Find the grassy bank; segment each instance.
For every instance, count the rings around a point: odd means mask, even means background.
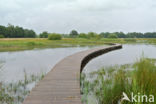
[[[64,47],[81,46],[87,46],[98,45],[102,45],[106,43],[123,43],[121,44],[130,43],[145,43],[156,44],[156,39],[133,39],[135,38],[131,39],[110,39],[106,38],[96,39],[90,39],[74,38],[64,38],[61,40],[51,40],[39,38],[3,38],[5,39],[0,39],[0,51],[10,51],[25,50],[37,48],[49,48]]]
[[[104,42],[100,41],[93,40],[79,39],[75,39],[65,38],[61,40],[51,40],[38,38],[34,38],[30,39],[32,38],[27,39],[29,38],[25,39],[24,38],[22,39],[0,39],[0,51],[10,51],[25,50],[37,48],[50,48],[65,47],[71,47],[76,46],[80,45],[78,46],[94,45],[104,44]]]
[[[154,103],[149,101],[149,98],[151,95],[156,96],[156,87],[155,89],[156,83],[156,60],[152,59],[141,58],[139,61],[131,65],[114,66],[107,68],[103,68],[98,71],[90,73],[87,78],[85,74],[82,74],[81,80],[81,84],[83,97],[83,101],[88,104],[155,104],[155,101]],[[127,95],[131,101],[122,100],[123,96],[123,92],[127,94]],[[136,101],[133,101],[133,103],[131,97],[133,92],[134,95],[138,95],[136,97]],[[147,95],[143,97],[142,98],[143,95]]]

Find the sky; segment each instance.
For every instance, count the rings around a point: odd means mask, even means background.
[[[0,0],[0,25],[8,26],[6,25],[9,23],[15,25],[21,26],[25,28],[32,29],[39,33],[43,31],[53,32],[60,33],[68,33],[72,30],[74,29],[78,31],[79,32],[89,32],[91,31],[99,33],[102,32],[121,32],[119,31],[128,32],[151,32],[156,31],[156,0]]]

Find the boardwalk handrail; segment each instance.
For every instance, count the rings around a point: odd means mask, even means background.
[[[111,44],[111,46],[107,46],[95,48],[88,50],[76,53],[67,57],[66,57],[54,66],[52,70],[34,87],[30,93],[26,98],[23,103],[24,104],[82,104],[81,100],[80,85],[80,74],[82,71],[85,65],[92,59],[98,56],[108,52],[114,50],[122,48],[122,45],[118,44]]]

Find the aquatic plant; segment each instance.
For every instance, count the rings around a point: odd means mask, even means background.
[[[18,82],[12,83],[2,83],[1,81],[0,86],[0,104],[22,104],[22,103],[24,99],[29,93],[34,84],[36,83],[44,77],[44,74],[38,75],[34,75],[28,76],[26,72],[24,70],[24,80],[19,80]]]
[[[156,96],[156,88],[155,90],[156,82],[156,60],[154,59],[149,59],[142,57],[144,58],[142,58],[133,64],[131,65],[114,66],[106,68],[103,68],[95,72],[89,73],[89,75],[82,73],[81,78],[81,85],[82,101],[88,104],[135,104],[153,104],[153,102],[149,102],[147,97],[151,95]],[[128,95],[127,96],[130,98],[131,101],[122,100],[123,96],[123,93]],[[90,102],[90,98],[91,100],[94,96],[96,103],[94,103]],[[131,94],[136,95],[136,99],[131,99]],[[132,101],[132,100],[136,100],[137,101]],[[89,97],[92,96],[92,98]],[[90,77],[85,77],[88,76]],[[152,100],[154,99],[149,99]]]

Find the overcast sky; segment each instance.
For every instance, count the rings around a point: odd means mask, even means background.
[[[63,33],[69,33],[71,29],[75,29],[80,32],[87,32],[91,31],[98,32],[107,32],[105,31],[112,32],[117,31],[130,32],[134,31],[139,32],[145,32],[149,31],[151,32],[156,31],[156,0],[0,0],[0,25],[5,25],[6,27],[8,23],[9,23],[27,28],[35,30],[38,33],[43,31]]]

